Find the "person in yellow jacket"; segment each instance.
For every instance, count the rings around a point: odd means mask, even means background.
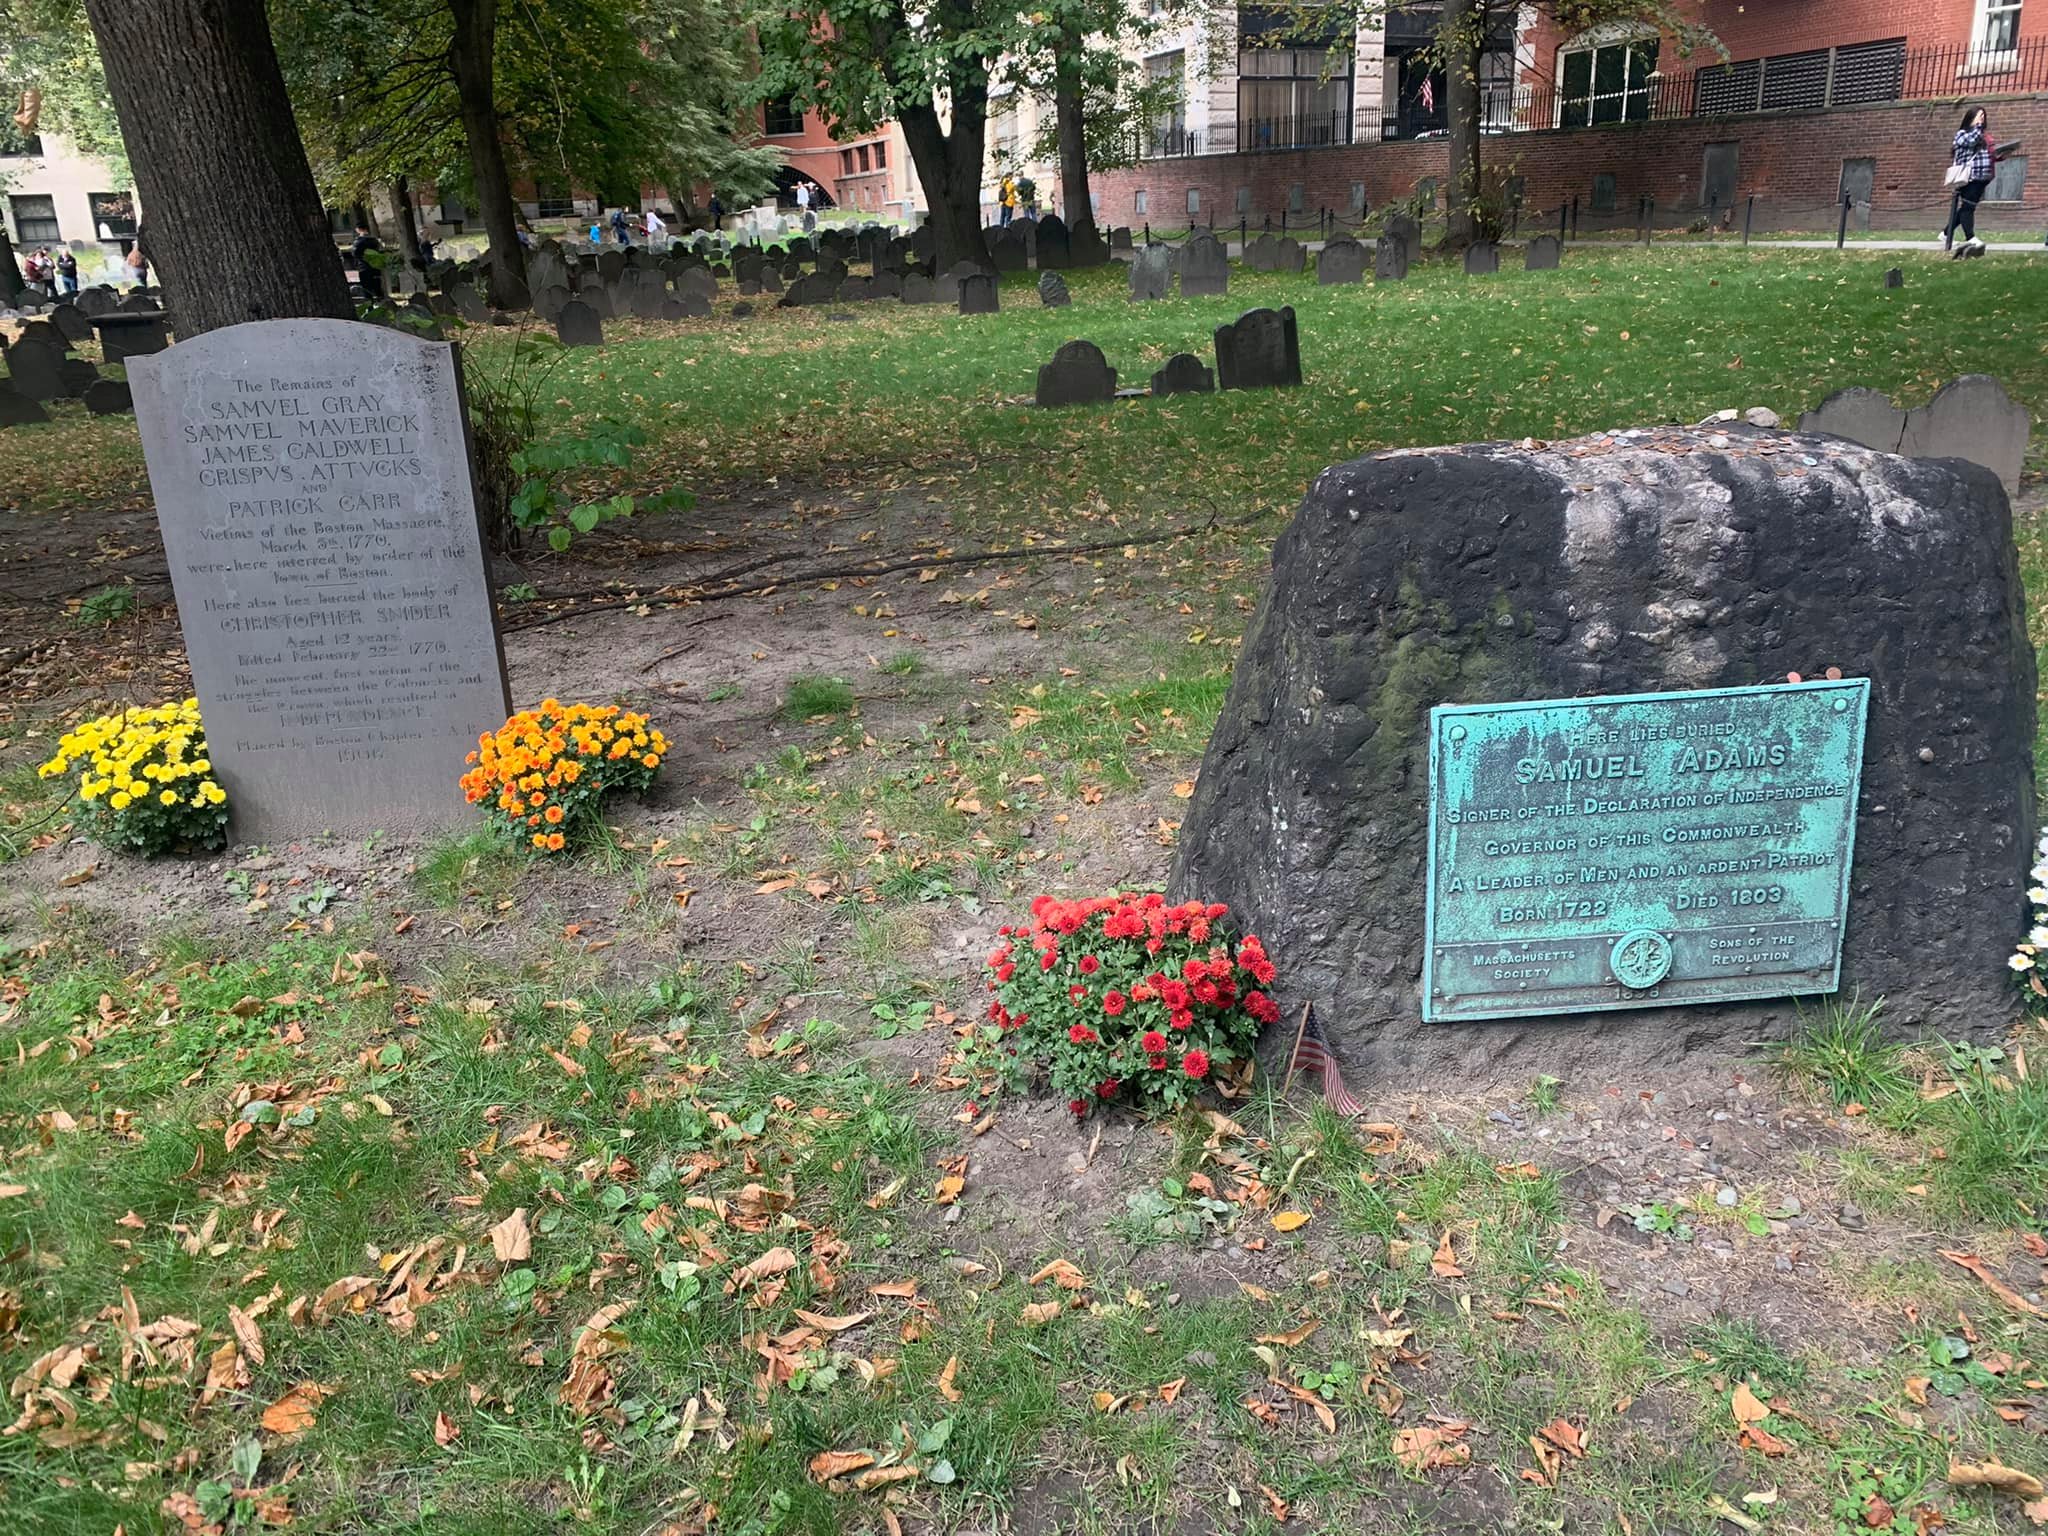
[[[999,226],[1007,227],[1012,221],[1019,201],[1014,178],[1006,172],[1001,178],[998,192],[999,214]]]

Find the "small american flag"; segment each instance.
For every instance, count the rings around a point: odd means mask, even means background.
[[[1426,76],[1420,89],[1419,100],[1423,111],[1427,113],[1433,113],[1435,109],[1435,95],[1433,78]]]
[[[1339,1064],[1322,1031],[1310,1003],[1290,1070],[1310,1071],[1321,1075],[1326,1102],[1341,1115],[1354,1116],[1364,1108],[1349,1092],[1344,1083]]]

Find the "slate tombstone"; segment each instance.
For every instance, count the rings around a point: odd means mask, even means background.
[[[1172,355],[1162,368],[1153,373],[1150,383],[1150,392],[1155,397],[1189,393],[1210,393],[1216,390],[1214,372],[1193,354],[1183,352]]]
[[[1117,371],[1111,368],[1097,345],[1085,339],[1075,339],[1062,345],[1049,363],[1041,366],[1037,372],[1035,404],[1042,407],[1110,402],[1115,398]]]
[[[1102,234],[1093,222],[1089,220],[1071,228],[1069,239],[1069,265],[1076,270],[1099,267],[1107,263],[1110,258],[1109,248]]]
[[[749,317],[755,312],[752,304],[741,300],[732,305],[730,312],[732,319],[743,319]]]
[[[1627,767],[1612,786],[1562,785],[1541,822],[1517,821],[1506,799],[1468,800],[1475,831],[1548,845],[1506,853],[1559,883],[1501,890],[1503,906],[1555,906],[1557,888],[1590,900],[1637,861],[1685,869],[1672,889],[1741,913],[1732,893],[1770,884],[1744,878],[1786,823],[1858,805],[1838,996],[1885,999],[1884,1021],[1895,1038],[1941,1027],[1998,1037],[2023,1003],[2005,968],[2034,850],[2035,667],[2009,505],[1991,473],[1965,462],[1907,460],[1833,438],[1734,431],[1719,449],[1710,428],[1656,428],[1525,448],[1495,443],[1385,452],[1322,471],[1274,548],[1271,585],[1247,634],[1180,833],[1170,890],[1223,903],[1278,954],[1291,954],[1344,1072],[1375,1082],[1522,1082],[1567,1063],[1586,1080],[1616,1081],[1699,1052],[1731,1057],[1795,1030],[1800,1009],[1790,998],[1561,1016],[1504,1026],[1425,1024],[1419,996],[1431,875],[1429,760],[1455,743],[1432,725],[1433,708],[1743,689],[1833,660],[1871,684],[1859,797],[1793,750],[1776,773],[1701,771],[1696,838],[1616,843],[1646,808],[1607,801],[1645,791]],[[1531,766],[1559,768],[1580,749],[1562,732],[1531,742]],[[1646,735],[1609,752],[1711,745],[1720,733]],[[1603,962],[1624,935],[1616,933],[1556,949],[1592,947]],[[1517,952],[1519,920],[1497,933],[1506,968]],[[1736,933],[1737,955],[1770,935]]]
[[[1913,458],[1960,458],[1987,468],[1998,477],[2008,496],[2015,495],[2032,424],[2026,410],[2011,399],[1995,376],[1965,375],[1940,388],[1926,404],[1903,411],[1881,392],[1857,386],[1838,391],[1800,418],[1799,429],[1848,439],[1868,447]]]
[[[957,303],[960,283],[966,278],[981,273],[982,269],[973,262],[962,260],[937,277],[935,287],[935,296],[939,303]]]
[[[762,284],[758,277],[741,277],[737,283],[737,292],[744,297],[758,296],[762,290]]]
[[[999,290],[996,277],[983,273],[976,272],[961,279],[958,290],[958,313],[964,315],[997,313],[999,309]]]
[[[89,317],[73,304],[58,304],[49,313],[49,322],[59,333],[67,345],[77,345],[90,339],[93,333]]]
[[[1280,309],[1260,308],[1245,312],[1234,322],[1218,327],[1214,333],[1219,387],[1224,390],[1290,387],[1302,384],[1302,375],[1297,324],[1292,306]]]
[[[1117,226],[1110,231],[1109,242],[1112,251],[1131,251],[1133,247],[1133,237],[1131,229],[1127,226]]]
[[[885,268],[871,277],[867,283],[869,299],[876,300],[900,298],[904,279],[902,274],[892,269]]]
[[[902,303],[913,305],[924,305],[936,302],[938,296],[934,280],[919,272],[911,272],[902,279],[900,297]]]
[[[95,287],[81,290],[74,302],[74,307],[89,318],[111,312],[118,308],[118,298],[113,291],[104,287]]]
[[[685,270],[677,279],[675,285],[677,293],[686,297],[694,293],[708,302],[717,296],[718,284],[717,277],[706,268],[696,267]]]
[[[863,275],[849,275],[841,280],[838,297],[842,303],[861,303],[869,301],[874,295],[872,291],[870,278]]]
[[[240,841],[279,841],[329,832],[415,834],[469,819],[456,779],[463,756],[510,711],[472,480],[455,347],[347,320],[297,319],[248,323],[210,332],[130,367],[130,384],[214,772],[228,793],[233,832]]]
[[[1317,254],[1316,268],[1318,284],[1322,286],[1354,284],[1362,281],[1367,262],[1365,247],[1353,238],[1339,237],[1326,243]]]
[[[573,297],[569,289],[561,284],[551,284],[534,290],[533,299],[534,314],[543,322],[552,324],[559,316],[562,309]]]
[[[528,265],[528,282],[530,290],[536,292],[548,286],[566,286],[569,273],[567,263],[559,248],[551,248],[545,244],[531,255]]]
[[[15,391],[29,399],[47,401],[66,398],[62,369],[64,355],[61,348],[39,339],[23,336],[7,348],[5,358],[10,381]]]
[[[119,380],[100,378],[85,390],[81,398],[89,412],[96,416],[131,413],[133,409],[132,395],[129,385]]]
[[[1499,246],[1492,241],[1480,240],[1469,245],[1464,252],[1463,263],[1466,275],[1491,275],[1499,272]]]
[[[684,299],[671,294],[661,298],[657,319],[668,323],[678,322],[689,317]]]
[[[81,398],[90,387],[101,378],[97,369],[91,362],[81,358],[65,357],[60,364],[60,377],[65,396],[69,398]]]
[[[779,307],[792,308],[826,304],[838,298],[841,280],[825,272],[804,275],[791,283],[780,301]]]
[[[47,347],[60,354],[68,352],[71,344],[63,333],[52,321],[45,319],[33,319],[23,326],[16,337],[17,341],[30,341]]]
[[[15,389],[8,382],[0,381],[0,428],[41,423],[49,421],[48,414],[39,402]]]
[[[1134,301],[1148,301],[1161,300],[1167,297],[1171,281],[1171,257],[1166,247],[1159,245],[1149,245],[1135,255],[1129,272],[1130,298]]]
[[[762,271],[760,279],[760,292],[767,294],[781,294],[785,287],[782,275],[774,267],[765,267]]]
[[[986,232],[988,248],[993,265],[998,273],[1025,271],[1030,266],[1030,256],[1022,226],[1014,225]]]
[[[633,316],[642,319],[661,319],[666,305],[671,298],[659,281],[644,279],[632,289],[631,299]]]
[[[911,251],[918,261],[928,264],[935,263],[938,250],[936,231],[927,223],[913,229],[908,237]]]
[[[1178,264],[1181,297],[1186,298],[1227,295],[1229,283],[1229,265],[1225,248],[1214,236],[1206,233],[1192,236],[1180,251]]]
[[[1406,245],[1411,258],[1421,249],[1421,225],[1413,216],[1402,212],[1387,214],[1382,223],[1383,234],[1400,238]]]
[[[599,346],[603,344],[603,332],[599,311],[591,305],[587,296],[582,299],[572,300],[563,306],[555,321],[559,342],[568,347]]]
[[[1898,267],[1893,267],[1886,270],[1884,277],[1884,288],[1889,289],[1902,289],[1904,285],[1904,277],[1903,270]]]
[[[1048,214],[1036,221],[1035,246],[1036,265],[1041,270],[1061,271],[1072,267],[1072,235],[1066,223],[1058,215]]]
[[[1072,303],[1066,283],[1057,271],[1046,271],[1041,273],[1038,283],[1038,293],[1043,307],[1063,307]]]
[[[1376,281],[1402,281],[1408,274],[1410,250],[1406,239],[1396,234],[1383,234],[1376,242],[1374,275]]]
[[[627,259],[624,252],[615,247],[607,247],[597,255],[597,274],[608,284],[617,281],[626,269]]]
[[[449,294],[462,319],[471,324],[484,324],[488,322],[489,310],[481,294],[467,282],[455,284]]]

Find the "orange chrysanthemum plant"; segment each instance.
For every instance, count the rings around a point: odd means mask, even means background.
[[[601,802],[615,790],[642,793],[651,785],[669,748],[665,737],[638,712],[547,699],[536,709],[517,712],[497,732],[481,736],[460,783],[469,802],[483,806],[489,822],[540,851],[560,852],[582,832],[601,827]]]

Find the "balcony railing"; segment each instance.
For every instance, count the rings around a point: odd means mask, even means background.
[[[1553,83],[1489,83],[1480,89],[1481,130],[1488,134],[1671,120],[2048,90],[2048,38],[2032,38],[2010,49],[1993,51],[1950,48],[1907,50],[1900,38],[1710,65],[1697,70],[1653,76],[1631,88],[1566,93]],[[1379,139],[1406,140],[1442,135],[1448,128],[1446,104],[1439,93],[1429,110],[1413,99],[1384,114],[1375,106],[1352,113],[1341,110],[1305,116],[1252,118],[1210,125],[1205,148],[1201,134],[1182,130],[1148,135],[1147,159],[1199,154],[1313,148]]]

